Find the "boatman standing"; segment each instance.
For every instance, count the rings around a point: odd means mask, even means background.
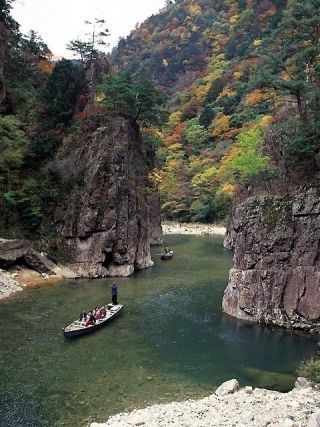
[[[111,287],[112,298],[112,302],[115,306],[116,305],[118,304],[117,297],[117,286],[114,282]]]

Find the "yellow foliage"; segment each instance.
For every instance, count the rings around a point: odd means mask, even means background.
[[[239,19],[239,15],[234,15],[230,17],[229,20],[230,24],[232,25],[236,24]]]
[[[240,80],[243,75],[243,73],[239,71],[235,71],[233,74],[233,78],[236,80]]]
[[[223,194],[228,196],[232,198],[235,192],[236,187],[234,184],[227,182],[226,182],[221,185],[223,186],[220,186],[217,192],[217,194]]]
[[[153,185],[157,185],[158,186],[162,181],[164,177],[162,171],[157,169],[153,169],[148,175],[148,179]]]
[[[197,100],[202,101],[204,100],[211,86],[211,82],[208,82],[208,83],[201,85],[196,88],[194,92],[194,96],[195,96]]]
[[[246,95],[245,101],[245,105],[249,105],[248,106],[257,104],[257,103],[261,102],[264,97],[264,95],[262,91],[258,89],[256,89]]]
[[[175,143],[175,144],[168,146],[168,150],[173,151],[177,151],[183,148],[182,144],[178,143]]]
[[[222,76],[223,73],[226,67],[228,66],[229,62],[225,60],[225,55],[220,53],[221,54],[214,55],[212,60],[209,63],[209,65],[211,72],[209,73],[208,80],[209,78],[211,82],[212,81]]]
[[[220,163],[220,165],[218,171],[219,175],[222,175],[227,171],[234,159],[240,155],[242,151],[241,147],[238,145],[234,145],[223,157]]]
[[[219,99],[223,97],[230,97],[236,95],[236,90],[230,87],[226,86],[227,87],[224,87],[222,91],[219,95],[217,99]]]
[[[202,11],[202,9],[199,5],[194,2],[192,2],[192,3],[188,5],[188,11],[191,16],[197,16],[201,15]]]
[[[101,102],[105,100],[106,99],[106,95],[104,93],[100,92],[100,93],[98,92],[95,96],[95,101],[97,102]]]
[[[222,114],[221,114],[217,116],[213,123],[211,135],[214,137],[219,136],[226,132],[230,129],[229,120],[229,116]]]
[[[218,180],[218,172],[216,168],[215,167],[211,167],[202,172],[201,172],[195,175],[192,179],[192,186],[196,188],[205,187],[209,187],[208,189],[212,188],[212,187],[217,185],[219,181]]]
[[[265,127],[272,123],[273,119],[273,117],[269,115],[264,115],[266,116],[261,117],[258,122],[257,125],[257,126],[261,127]]]
[[[262,40],[260,39],[255,39],[253,43],[253,44],[255,47],[259,47],[262,43]]]
[[[142,135],[145,136],[150,136],[155,137],[161,139],[165,138],[164,137],[164,135],[158,128],[154,127],[150,127],[148,128],[143,128],[141,131]]]
[[[172,113],[171,113],[168,119],[168,125],[171,126],[175,127],[176,126],[181,122],[181,115],[182,115],[181,111],[176,111]]]

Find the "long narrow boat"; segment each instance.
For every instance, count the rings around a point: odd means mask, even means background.
[[[68,338],[78,337],[79,336],[90,333],[104,326],[109,323],[119,315],[123,309],[123,305],[119,304],[115,305],[111,304],[105,305],[106,312],[106,316],[100,319],[97,319],[95,324],[86,326],[79,320],[75,321],[63,329],[64,336]]]
[[[173,251],[168,251],[170,252],[165,252],[161,255],[161,259],[164,260],[170,260],[173,256]]]

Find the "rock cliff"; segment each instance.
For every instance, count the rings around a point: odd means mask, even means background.
[[[234,250],[234,267],[230,272],[229,283],[225,291],[223,301],[223,308],[224,312],[241,319],[292,328],[305,330],[320,329],[320,271],[319,267],[320,259],[320,188],[301,189],[295,196],[270,196],[252,197],[235,207],[225,240],[225,246]]]
[[[161,243],[160,209],[157,191],[148,180],[148,175],[153,163],[152,155],[142,144],[138,127],[133,119],[122,117],[103,117],[87,118],[77,135],[66,139],[56,159],[55,172],[59,177],[64,197],[56,213],[56,226],[61,237],[58,247],[58,257],[60,261],[65,262],[79,275],[88,277],[103,276],[127,276],[140,269],[153,265],[150,254],[150,244]]]

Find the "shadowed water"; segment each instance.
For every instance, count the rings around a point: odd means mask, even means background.
[[[95,420],[102,420],[115,413],[156,403],[208,395],[225,380],[236,378],[243,384],[286,390],[292,386],[298,361],[316,352],[316,339],[305,335],[251,325],[230,318],[221,314],[221,302],[232,260],[231,253],[222,247],[222,237],[167,236],[165,241],[174,251],[173,260],[165,262],[159,260],[159,248],[153,248],[155,263],[153,268],[139,272],[134,277],[117,279],[120,302],[125,305],[124,314],[108,326],[90,335],[73,340],[64,339],[61,328],[76,318],[81,308],[89,309],[110,301],[110,286],[113,279],[85,280],[73,281],[52,287],[25,291],[0,304],[0,426],[12,427],[45,426],[81,426]]]

